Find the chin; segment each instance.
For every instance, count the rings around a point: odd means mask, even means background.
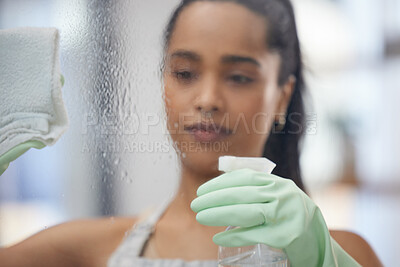
[[[219,175],[223,172],[218,171],[218,157],[224,155],[218,152],[208,151],[186,151],[184,157],[181,156],[182,167],[183,166],[195,172],[200,174],[204,174],[204,176],[214,177]]]

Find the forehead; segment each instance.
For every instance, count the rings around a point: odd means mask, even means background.
[[[241,5],[229,2],[220,2],[200,1],[191,4],[185,8],[179,16],[176,23],[174,31],[172,34],[169,46],[169,50],[178,49],[183,49],[201,51],[205,51],[217,53],[233,53],[262,54],[267,51],[266,40],[266,36],[267,26],[264,18]]]

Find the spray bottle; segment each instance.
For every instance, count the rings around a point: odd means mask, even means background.
[[[219,247],[218,258],[218,263],[219,267],[238,266],[248,267],[252,266],[263,267],[286,267],[290,266],[286,255],[282,250],[273,248],[263,244],[258,244],[253,246],[239,247]],[[227,172],[243,168],[249,168],[261,172],[271,173],[274,168],[275,168],[276,164],[264,157],[245,157],[221,156],[219,159],[219,164],[218,169],[221,171]],[[230,226],[226,230],[237,228]]]

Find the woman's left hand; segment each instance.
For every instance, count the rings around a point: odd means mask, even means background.
[[[214,236],[213,241],[218,245],[228,247],[247,246],[262,243],[272,247],[284,249],[288,256],[291,266],[361,266],[346,253],[330,236],[327,226],[319,209],[313,202],[302,190],[298,188],[292,180],[282,178],[275,175],[255,171],[251,169],[245,168],[225,173],[207,182],[198,188],[197,193],[198,197],[192,201],[191,206],[192,210],[198,213],[196,218],[199,223],[211,226],[237,226],[238,228],[219,233]]]

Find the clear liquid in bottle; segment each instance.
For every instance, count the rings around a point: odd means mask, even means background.
[[[286,255],[282,250],[270,247],[264,244],[258,244],[253,246],[237,247],[219,247],[218,256],[218,267],[251,267],[255,266],[262,267],[289,267],[290,265]],[[276,164],[267,159],[262,157],[243,157],[223,156],[219,158],[219,170],[226,172],[242,168],[250,168],[256,171],[271,173]],[[235,227],[229,226],[226,230],[234,229]]]

